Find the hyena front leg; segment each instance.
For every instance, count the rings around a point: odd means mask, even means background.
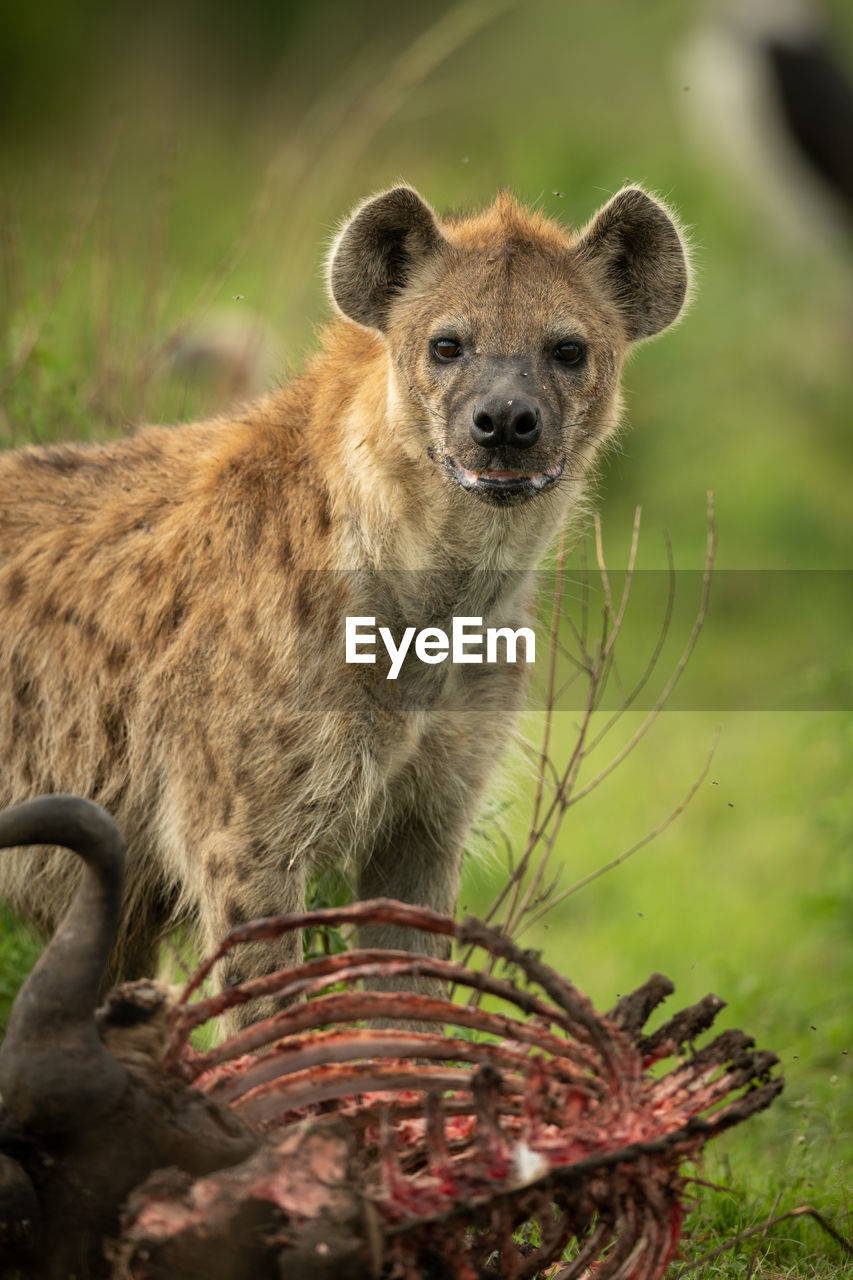
[[[213,953],[228,933],[237,926],[259,918],[282,915],[304,910],[305,878],[299,867],[288,867],[284,858],[279,864],[257,854],[258,842],[236,842],[231,834],[228,839],[212,842],[205,848],[203,885],[199,898],[200,935],[206,954]],[[213,978],[220,989],[236,986],[248,980],[298,965],[302,959],[302,934],[298,929],[273,940],[241,943],[230,950],[214,967]],[[225,1017],[226,1030],[230,1033],[279,1011],[286,1002],[271,996],[233,1007]]]
[[[358,887],[360,898],[388,897],[412,904],[427,906],[445,915],[453,916],[456,908],[467,819],[466,813],[437,829],[423,817],[413,815],[389,828],[375,844],[371,856],[361,870]],[[422,953],[441,959],[450,958],[451,940],[447,937],[407,927],[368,925],[359,930],[360,946],[390,948]],[[380,980],[370,985],[383,990],[407,990],[438,997],[447,993],[441,979],[419,976]]]

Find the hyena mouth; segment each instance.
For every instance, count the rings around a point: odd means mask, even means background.
[[[522,500],[538,494],[558,481],[563,474],[565,458],[543,472],[533,473],[510,469],[495,469],[471,470],[461,466],[447,454],[444,459],[445,468],[452,480],[462,488],[489,502],[498,503]]]

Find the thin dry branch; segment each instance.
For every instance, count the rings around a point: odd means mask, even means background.
[[[685,810],[700,788],[707,776],[718,744],[720,732],[718,728],[702,769],[689,789],[678,804],[660,823],[628,849],[613,859],[582,878],[555,896],[549,898],[544,906],[530,915],[519,931],[519,935],[545,915],[551,909],[599,878],[604,874],[620,866],[647,845],[659,837]]]
[[[644,721],[621,750],[615,755],[608,765],[583,788],[571,797],[570,804],[575,804],[598,787],[627,757],[645,736],[665,706],[692,655],[707,615],[713,565],[716,551],[716,532],[712,494],[707,495],[707,525],[708,529],[700,605],[687,643],[671,675]]]
[[[645,669],[621,705],[614,713],[595,737],[590,740],[588,749],[591,754],[596,749],[625,712],[630,709],[648,683],[657,667],[664,646],[670,630],[675,600],[676,577],[671,543],[666,531],[663,535],[668,561],[668,590],[664,616],[660,626],[655,644]]]
[[[532,825],[537,825],[544,793],[545,777],[550,761],[549,754],[550,735],[554,705],[557,653],[557,646],[552,644],[550,648],[545,718],[541,748],[540,762],[533,808]],[[566,544],[566,532],[564,527],[561,532],[557,554],[554,593],[550,631],[552,637],[558,633],[562,602],[563,579]]]
[[[674,605],[675,580],[671,546],[666,539],[669,575],[667,604],[654,648],[639,681],[624,695],[618,708],[595,737],[591,733],[592,717],[600,703],[609,673],[615,669],[615,653],[627,614],[639,545],[640,509],[635,514],[625,580],[619,600],[615,599],[603,549],[600,523],[595,526],[596,557],[604,598],[601,637],[591,653],[588,646],[588,582],[582,598],[583,617],[580,630],[568,619],[581,655],[576,659],[589,683],[571,755],[562,770],[557,769],[549,752],[555,703],[555,656],[558,652],[563,592],[564,557],[561,543],[551,623],[549,675],[542,748],[539,753],[536,795],[524,850],[489,909],[486,919],[493,920],[502,911],[502,927],[512,935],[542,917],[553,900],[555,884],[547,884],[548,868],[567,810],[597,788],[641,742],[666,704],[693,653],[707,613],[716,537],[712,497],[707,495],[707,541],[700,602],[688,640],[669,678],[640,726],[611,760],[585,786],[578,785],[582,767],[624,713],[632,706],[656,669],[671,623]],[[603,867],[559,895],[558,902],[632,856],[662,832],[683,812],[706,776],[713,753],[713,746],[705,765],[679,804],[646,836]],[[544,802],[547,777],[556,779],[549,803]],[[472,1003],[480,998],[473,992]]]
[[[759,1234],[763,1237],[774,1227],[792,1219],[806,1216],[816,1221],[823,1231],[835,1241],[852,1260],[853,1258],[853,1239],[843,1236],[813,1205],[805,1204],[775,1217],[770,1217],[755,1226],[743,1230],[724,1244],[717,1247],[701,1257],[682,1266],[681,1274],[685,1275],[694,1271],[726,1253],[730,1252],[745,1240]]]

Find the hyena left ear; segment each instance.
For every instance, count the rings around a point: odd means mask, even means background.
[[[616,303],[623,318],[627,339],[633,341],[650,337],[670,325],[682,310],[688,289],[689,269],[686,247],[676,223],[666,208],[639,188],[627,187],[615,195],[594,217],[582,234],[578,247],[579,260],[590,263],[600,284]]]
[[[381,330],[385,328],[392,299],[406,284],[413,270],[437,249],[442,240],[434,213],[414,189],[401,186],[369,199],[358,208],[339,234],[331,252],[329,266],[329,284],[333,301],[344,315],[365,326]]]

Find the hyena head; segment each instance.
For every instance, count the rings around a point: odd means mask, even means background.
[[[383,335],[388,347],[397,421],[406,453],[442,468],[449,483],[493,506],[525,502],[565,481],[581,478],[619,418],[619,372],[628,347],[672,324],[683,307],[689,277],[684,242],[672,217],[662,204],[634,186],[621,190],[578,235],[502,194],[491,208],[473,217],[440,220],[414,189],[398,186],[363,203],[344,227],[332,250],[329,276],[333,301],[345,316]]]

